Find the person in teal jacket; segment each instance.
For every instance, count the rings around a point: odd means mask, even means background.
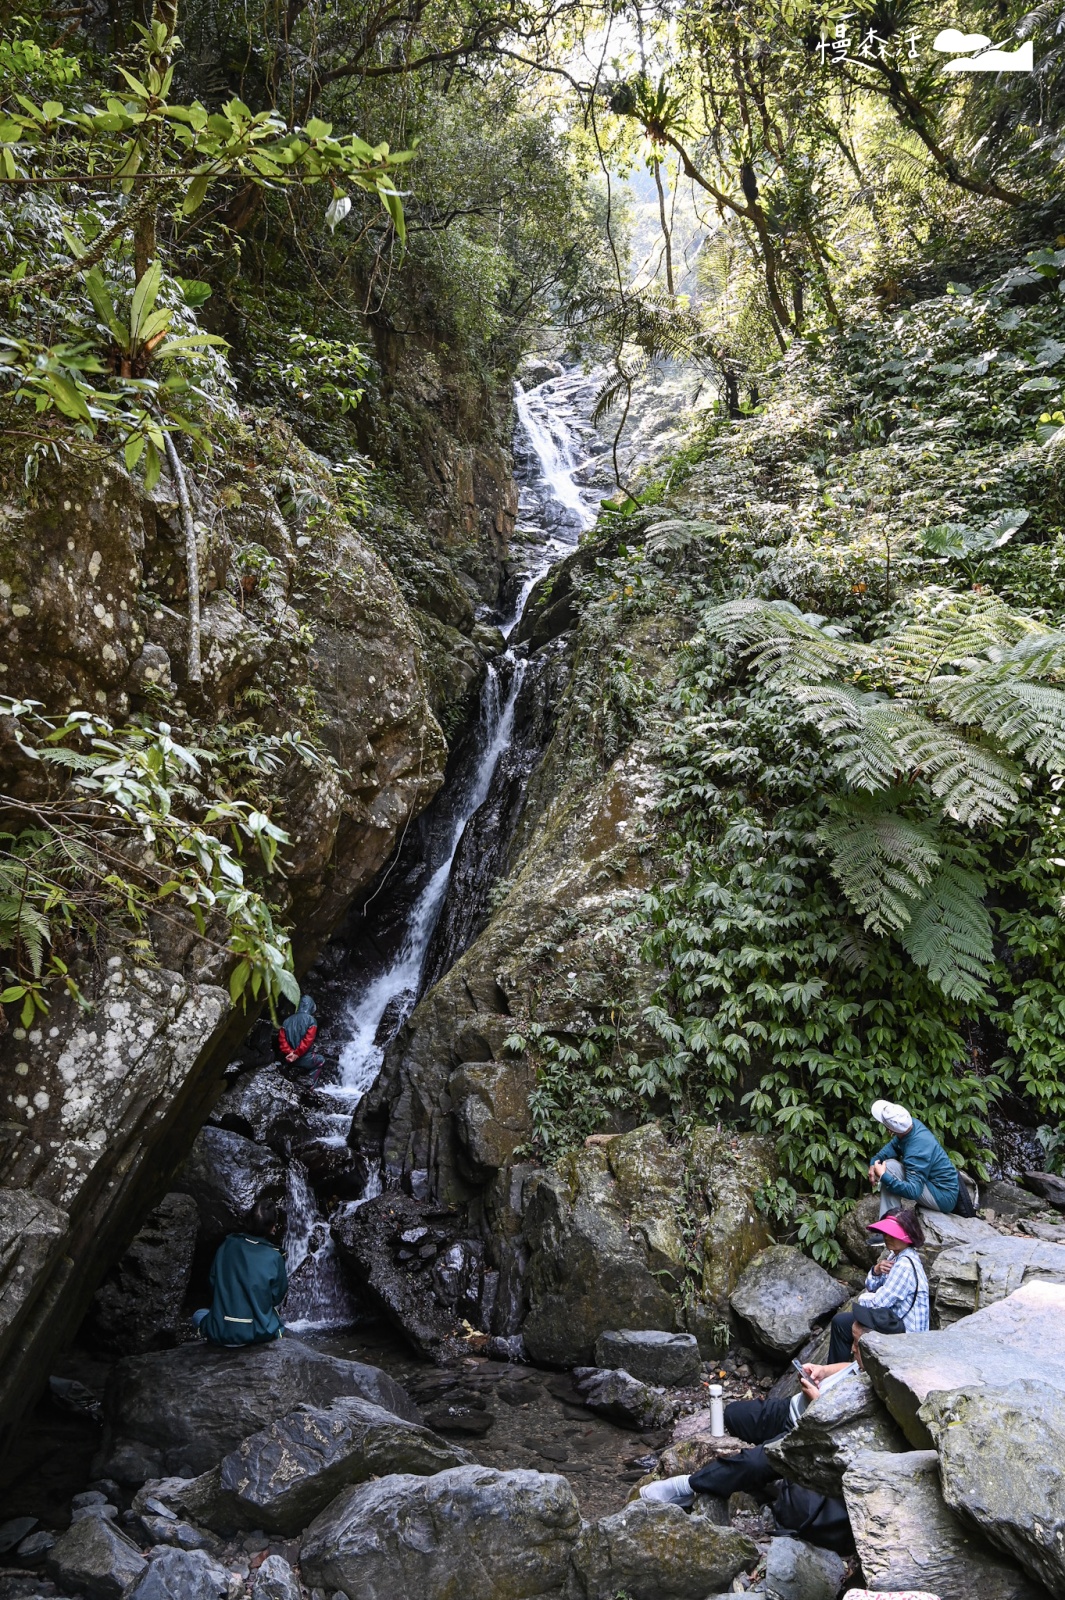
[[[280,1338],[284,1332],[279,1309],[289,1287],[285,1260],[275,1241],[280,1237],[282,1222],[275,1201],[261,1197],[254,1207],[246,1231],[228,1235],[216,1253],[209,1275],[214,1297],[210,1308],[195,1312],[192,1320],[199,1333],[209,1342],[230,1347],[250,1345]]]
[[[871,1114],[893,1137],[873,1158],[869,1167],[870,1183],[880,1183],[880,1217],[900,1211],[906,1203],[947,1214],[955,1212],[959,1199],[960,1181],[958,1173],[946,1152],[928,1127],[901,1106],[879,1099],[872,1105]]]

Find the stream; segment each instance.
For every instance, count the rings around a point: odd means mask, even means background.
[[[536,665],[521,646],[506,649],[488,665],[473,730],[458,741],[442,788],[404,841],[370,900],[383,899],[371,936],[358,941],[342,1009],[328,1033],[339,1058],[336,1077],[317,1086],[326,1125],[322,1143],[346,1144],[354,1113],[379,1074],[387,1047],[422,996],[469,946],[473,926],[466,908],[448,906],[454,870],[466,832],[488,800],[498,769],[512,757],[519,695]],[[519,514],[512,548],[524,570],[506,616],[484,616],[510,638],[536,582],[570,551],[594,521],[604,489],[591,486],[602,447],[582,418],[580,402],[588,381],[580,372],[555,378],[527,391],[515,384],[514,475],[519,488]],[[360,1313],[336,1260],[328,1222],[298,1161],[288,1171],[286,1254],[290,1279],[285,1321],[296,1333],[350,1326]],[[354,1208],[382,1191],[381,1171],[372,1165],[361,1196],[345,1203]]]

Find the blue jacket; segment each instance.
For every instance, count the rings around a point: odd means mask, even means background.
[[[210,1312],[201,1325],[201,1332],[212,1343],[230,1345],[259,1343],[280,1337],[283,1329],[278,1309],[289,1287],[284,1256],[265,1238],[247,1234],[231,1234],[223,1242],[215,1256],[210,1273],[213,1296]]]
[[[942,1212],[948,1214],[954,1211],[959,1191],[958,1173],[946,1152],[926,1125],[914,1117],[911,1130],[906,1135],[895,1135],[873,1158],[873,1162],[894,1159],[903,1164],[905,1175],[901,1181],[890,1173],[885,1173],[881,1181],[883,1187],[899,1197],[913,1202],[917,1201],[926,1185],[934,1196]]]

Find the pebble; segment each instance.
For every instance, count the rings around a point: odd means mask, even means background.
[[[33,1566],[43,1561],[57,1541],[56,1535],[48,1530],[40,1529],[22,1540],[18,1546],[16,1553],[19,1559],[24,1565]]]

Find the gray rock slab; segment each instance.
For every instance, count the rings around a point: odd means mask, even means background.
[[[674,1387],[695,1385],[701,1378],[701,1361],[697,1339],[692,1334],[650,1330],[613,1330],[602,1333],[596,1341],[595,1357],[598,1368],[623,1369],[640,1381]]]
[[[837,1497],[842,1496],[843,1475],[856,1456],[864,1451],[902,1452],[910,1448],[904,1435],[874,1391],[868,1374],[858,1373],[842,1379],[808,1407],[796,1427],[766,1447],[767,1455],[787,1478],[821,1494]]]
[[[239,1528],[291,1535],[300,1532],[344,1487],[389,1474],[429,1475],[455,1466],[475,1464],[469,1453],[425,1428],[359,1399],[343,1396],[326,1407],[300,1406],[248,1438],[222,1460],[219,1467],[187,1487],[182,1500],[192,1515],[208,1526],[226,1532]]]
[[[763,1348],[776,1355],[792,1355],[809,1337],[813,1323],[832,1315],[850,1296],[850,1290],[794,1246],[777,1245],[760,1252],[744,1270],[731,1297],[731,1307]]]
[[[921,1217],[925,1240],[919,1252],[926,1271],[930,1272],[935,1261],[941,1251],[955,1246],[995,1240],[1003,1237],[990,1224],[978,1217],[964,1217],[922,1210]]]
[[[1045,1208],[1046,1202],[1007,1179],[999,1178],[990,1181],[981,1188],[981,1210],[993,1210],[997,1217],[1019,1217],[1037,1214]]]
[[[572,1489],[564,1477],[522,1470],[503,1472],[483,1467],[458,1467],[427,1478],[394,1474],[344,1492],[313,1522],[302,1540],[300,1562],[303,1581],[334,1595],[339,1590],[358,1600],[395,1600],[402,1595],[427,1600],[525,1600],[561,1590],[569,1576],[571,1556],[580,1530],[580,1512]]]
[[[420,1423],[420,1415],[403,1388],[380,1369],[327,1355],[291,1337],[246,1349],[228,1350],[201,1343],[123,1360],[114,1367],[108,1386],[105,1404],[109,1437],[103,1453],[103,1471],[117,1477],[114,1463],[124,1446],[131,1447],[143,1466],[155,1463],[146,1476],[178,1475],[192,1477],[210,1469],[245,1439],[300,1404],[326,1405],[341,1395],[364,1399],[410,1421]]]
[[[1056,1209],[1065,1211],[1065,1177],[1040,1171],[1023,1171],[1020,1176],[1027,1187]]]
[[[202,1550],[185,1550],[168,1547],[153,1555],[147,1572],[133,1592],[132,1600],[227,1600],[230,1576],[226,1568]]]
[[[81,1593],[93,1600],[120,1600],[142,1577],[147,1569],[147,1562],[132,1541],[103,1517],[89,1516],[73,1524],[48,1552],[46,1566],[47,1573],[59,1586],[61,1592]]]
[[[184,1302],[191,1273],[198,1228],[198,1210],[192,1196],[176,1192],[167,1195],[154,1210],[95,1294],[85,1329],[95,1345],[117,1356],[136,1354],[176,1343],[176,1335],[184,1320]]]
[[[1065,1284],[1065,1245],[1030,1237],[997,1235],[993,1238],[950,1247],[938,1254],[929,1276],[940,1327],[944,1327],[1011,1294],[1032,1278]]]
[[[771,1540],[766,1556],[765,1589],[767,1600],[836,1600],[847,1570],[847,1563],[842,1556],[791,1537],[776,1537]]]
[[[703,1600],[710,1591],[725,1589],[738,1574],[752,1568],[758,1560],[757,1547],[743,1535],[699,1515],[689,1515],[679,1507],[634,1501],[617,1513],[582,1527],[573,1562],[586,1600],[613,1600],[620,1592],[634,1600]]]
[[[869,1588],[878,1591],[914,1590],[930,1592],[941,1600],[1046,1600],[1045,1592],[1033,1585],[1021,1569],[997,1553],[945,1505],[940,1491],[935,1450],[898,1454],[862,1453],[850,1466],[844,1477],[844,1497],[864,1577]]]
[[[986,1387],[929,1396],[921,1412],[938,1448],[942,1491],[946,1504],[969,1520],[1057,1596],[1065,1594],[1065,1401],[1060,1390],[1033,1380],[1024,1380],[1002,1387]]]
[[[927,1396],[936,1389],[949,1392],[978,1385],[997,1387],[1032,1376],[1065,1394],[1065,1286],[1033,1279],[1004,1299],[940,1331],[892,1336],[870,1333],[862,1339],[863,1361],[875,1388],[915,1449],[929,1449],[934,1441],[918,1413]]]
[[[272,1553],[263,1562],[255,1574],[253,1585],[254,1600],[301,1600],[301,1591],[298,1579],[289,1562],[276,1553]]]
[[[674,1406],[660,1391],[642,1382],[622,1369],[574,1368],[573,1378],[578,1394],[591,1411],[618,1425],[639,1431],[669,1426],[674,1418]]]

